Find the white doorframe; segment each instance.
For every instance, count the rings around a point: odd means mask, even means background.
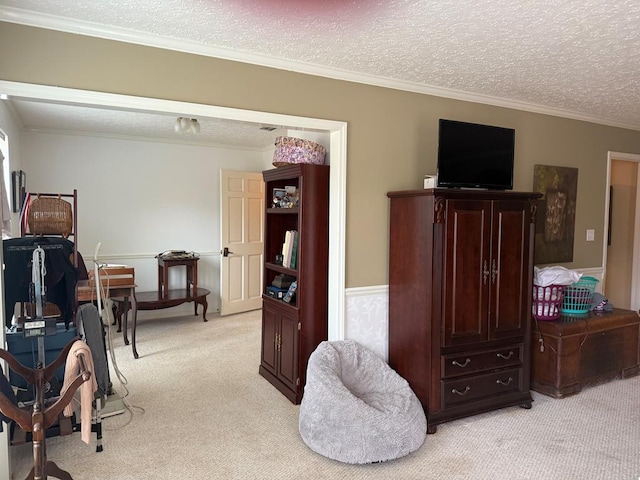
[[[3,430],[0,434],[0,480],[9,480],[10,474],[9,435],[9,427],[7,424],[3,424]],[[5,310],[3,306],[0,310],[0,321],[2,326],[0,334],[0,348],[4,348],[6,340],[5,329]],[[4,275],[0,275],[0,297],[2,300],[2,305],[4,306]],[[8,366],[4,360],[0,360],[4,373],[8,376],[9,375]],[[3,253],[0,248],[0,264],[3,264]],[[0,222],[2,218],[2,213],[0,208]]]
[[[632,267],[631,290],[630,307],[633,311],[640,309],[640,194],[636,194],[636,203],[634,225],[634,234],[632,260]],[[611,169],[613,160],[630,161],[636,162],[640,164],[640,155],[609,151],[607,157],[607,168],[605,198],[605,211],[603,245],[603,278],[606,283],[607,251],[609,228],[609,210],[610,200],[609,195],[611,183]],[[638,189],[640,189],[640,169],[639,167],[637,181]]]

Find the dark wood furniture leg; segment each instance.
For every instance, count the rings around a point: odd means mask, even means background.
[[[35,467],[32,468],[30,472],[26,478],[26,480],[36,480],[45,479],[48,477],[52,477],[57,478],[61,480],[73,480],[72,476],[67,472],[61,469],[52,461],[47,460],[42,469],[43,475],[36,478]]]
[[[128,313],[130,309],[132,313],[132,323],[131,342],[134,358],[139,358],[136,346],[137,309],[138,309],[136,296],[134,289],[131,289],[130,296],[124,296],[121,309],[123,318],[123,336],[125,345],[129,345],[129,342],[127,334],[128,326]],[[120,306],[120,301],[115,302]],[[117,310],[121,310],[119,306]]]
[[[197,262],[194,261],[190,266],[189,264],[189,268],[191,275],[190,284],[191,290],[190,294],[194,296],[197,294],[197,280],[198,276],[197,269]],[[189,279],[187,280],[188,282],[187,289],[189,289]]]
[[[208,303],[206,299],[206,295],[200,295],[202,296],[195,297],[194,304],[195,314],[197,317],[197,308],[198,304],[202,304],[203,308],[203,314],[202,314],[204,323],[205,322],[209,321],[206,317],[206,313],[208,308]]]
[[[132,288],[131,302],[132,318],[133,323],[132,326],[132,349],[135,360],[139,358],[136,346],[136,341],[137,319],[137,301],[135,292]]]
[[[129,345],[129,341],[127,333],[128,327],[128,319],[129,301],[129,297],[125,295],[124,300],[122,307],[122,325],[123,337],[125,345]]]
[[[122,313],[120,309],[118,304],[114,303],[113,310],[112,308],[113,316],[113,320],[112,325],[118,325],[117,329],[117,333],[120,333],[122,329],[122,316],[121,318]]]
[[[159,260],[157,268],[158,288],[158,292],[162,297],[163,293],[163,267]]]

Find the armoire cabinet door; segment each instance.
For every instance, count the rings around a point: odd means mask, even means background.
[[[492,218],[491,273],[491,279],[489,335],[490,339],[524,335],[526,324],[525,320],[529,314],[527,310],[527,298],[531,294],[528,290],[529,280],[529,241],[530,208],[528,202],[508,201],[494,201],[493,206]]]
[[[488,291],[490,279],[490,264],[491,202],[472,200],[451,199],[446,201],[446,234],[444,259],[445,263],[443,307],[444,315],[442,322],[445,346],[479,343],[487,340]]]

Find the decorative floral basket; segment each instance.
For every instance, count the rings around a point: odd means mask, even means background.
[[[276,137],[275,146],[276,146],[273,161],[273,165],[277,167],[293,164],[310,164],[323,165],[325,160],[326,150],[323,146],[315,142],[309,140],[292,137]]]
[[[566,287],[565,292],[564,299],[561,310],[562,313],[575,314],[583,314],[590,311],[592,302],[598,280],[595,277],[583,276],[576,282]]]
[[[553,285],[543,286],[533,285],[533,306],[532,310],[533,315],[537,320],[548,321],[552,321],[558,319],[561,313],[561,309],[563,302],[565,286],[561,285]]]

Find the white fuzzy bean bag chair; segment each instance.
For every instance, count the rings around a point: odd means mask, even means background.
[[[322,342],[312,354],[308,362],[306,383],[300,409],[299,428],[302,439],[313,451],[332,459],[351,464],[362,464],[392,460],[406,455],[418,449],[423,443],[426,436],[427,422],[421,403],[406,381],[374,353],[352,340]]]

